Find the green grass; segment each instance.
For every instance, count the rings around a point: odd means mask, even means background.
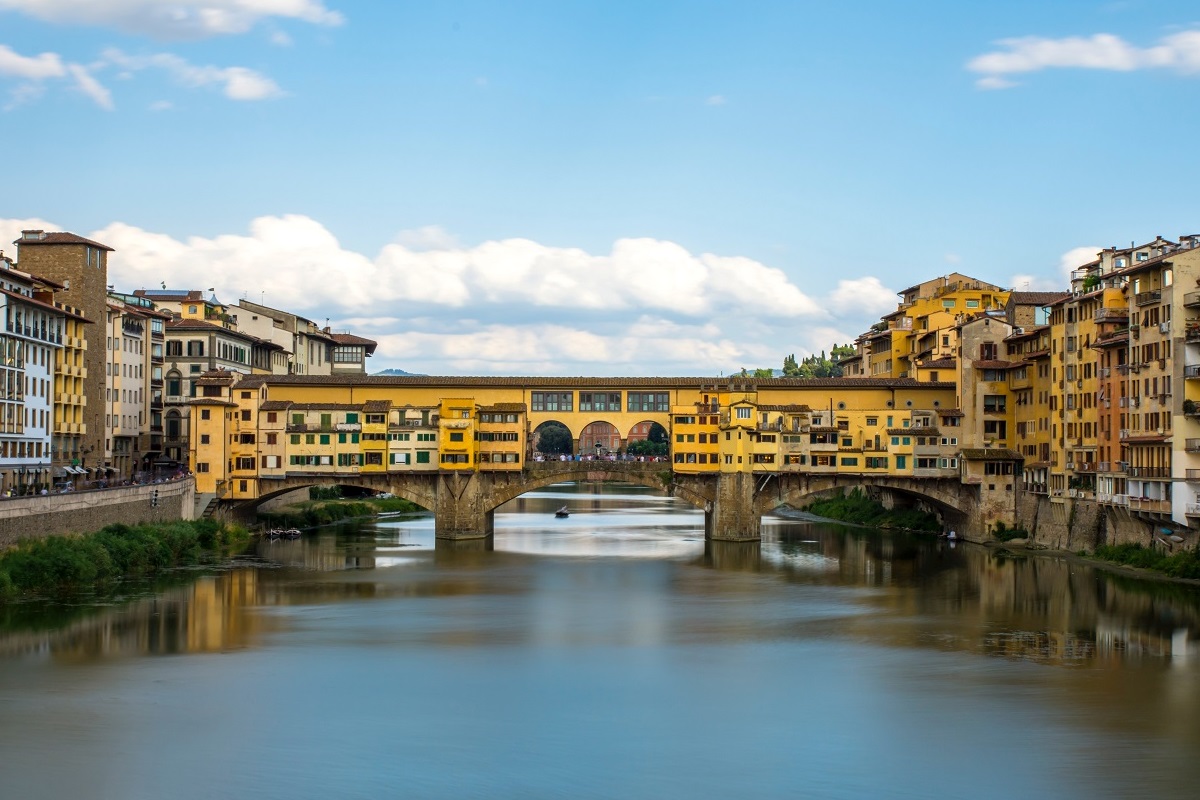
[[[871,499],[858,488],[847,494],[843,491],[833,496],[817,500],[801,509],[815,515],[847,522],[875,527],[934,532],[940,531],[941,527],[936,515],[914,509],[886,509],[879,503]]]
[[[275,512],[260,512],[258,518],[265,526],[277,528],[311,528],[350,518],[375,516],[381,513],[423,511],[421,507],[407,500],[400,498],[366,498],[361,500],[337,500],[303,503],[285,511]]]
[[[1098,547],[1093,555],[1097,558],[1114,563],[1158,571],[1168,576],[1177,578],[1200,579],[1200,554],[1195,550],[1184,550],[1170,554],[1151,548],[1144,547],[1139,543],[1127,543],[1120,545],[1105,545]]]
[[[111,525],[91,534],[23,540],[15,547],[0,554],[0,601],[28,595],[54,595],[91,590],[123,579],[152,576],[170,568],[198,562],[204,551],[220,549],[249,541],[245,528],[209,520],[197,520],[155,525]]]

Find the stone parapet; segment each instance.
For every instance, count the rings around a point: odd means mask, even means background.
[[[134,524],[194,519],[194,479],[189,478],[163,483],[46,495],[12,498],[0,500],[0,548],[10,547],[24,538],[41,538],[54,535],[89,533],[115,523]]]

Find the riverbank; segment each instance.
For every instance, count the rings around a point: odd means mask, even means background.
[[[248,530],[239,525],[207,520],[132,525],[114,524],[92,533],[23,540],[0,555],[0,602],[31,596],[61,595],[93,590],[131,578],[147,578],[176,567],[200,563],[206,554],[226,551],[249,542]]]
[[[387,513],[404,513],[425,511],[420,506],[401,498],[390,498],[370,497],[356,500],[313,500],[288,506],[284,510],[273,512],[260,512],[257,519],[266,528],[312,528],[346,519],[377,516]]]

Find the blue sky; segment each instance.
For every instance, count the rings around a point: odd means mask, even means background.
[[[848,340],[896,305],[895,290],[955,270],[1014,288],[1051,289],[1099,247],[1195,232],[1198,202],[1186,187],[1200,88],[1200,10],[1181,2],[845,2],[349,2],[325,0],[0,0],[0,119],[10,167],[0,206],[0,231],[10,242],[22,227],[45,227],[94,236],[116,248],[109,268],[116,287],[216,288],[221,300],[257,299],[379,340],[373,367],[456,374],[715,374],[768,365]]]

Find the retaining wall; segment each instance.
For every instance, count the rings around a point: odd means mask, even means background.
[[[74,492],[62,494],[13,498],[0,500],[0,548],[9,547],[22,538],[37,538],[64,534],[93,532],[113,523],[133,524],[194,519],[195,513],[195,482],[190,477],[165,483]],[[157,505],[152,505],[154,491],[158,493]]]

